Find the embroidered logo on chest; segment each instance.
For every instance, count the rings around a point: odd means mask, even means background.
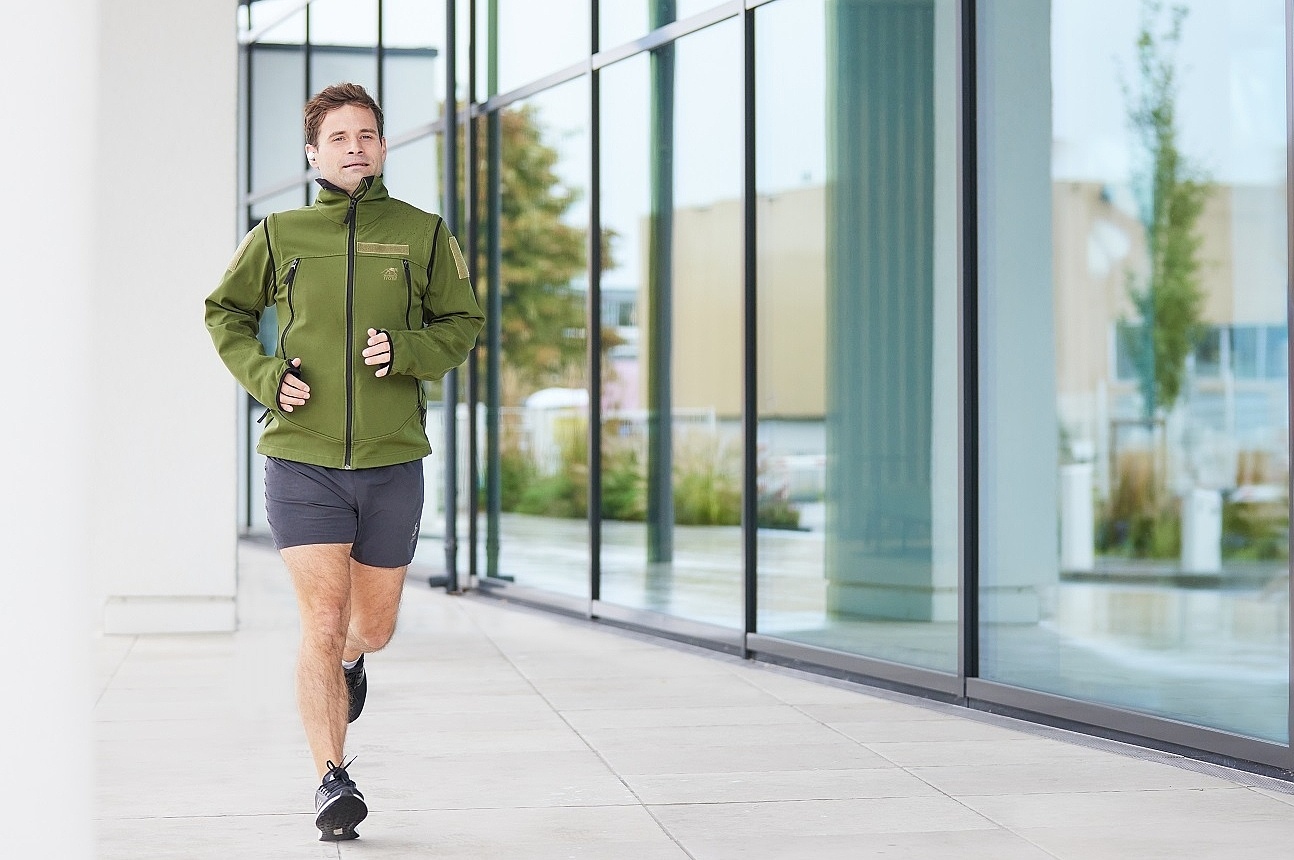
[[[383,278],[388,281],[393,281],[397,280],[397,269],[393,267],[389,267],[383,273]]]

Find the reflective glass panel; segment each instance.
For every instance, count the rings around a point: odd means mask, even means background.
[[[347,82],[359,84],[375,97],[378,92],[377,83],[376,49],[351,46],[314,45],[311,51],[311,88],[315,93],[332,84]]]
[[[362,85],[374,96],[378,95],[376,47],[378,34],[377,0],[316,0],[310,5],[309,36],[312,47],[311,53],[310,84],[312,92],[317,92],[327,86],[343,82],[352,82]]]
[[[741,625],[741,556],[742,162],[741,29],[734,19],[602,71],[601,209],[608,247],[602,282],[607,361],[603,376],[602,598],[609,602],[732,627]]]
[[[496,56],[498,65],[498,92],[506,92],[585,59],[590,49],[589,0],[549,0],[540,4],[529,0],[497,0],[498,19]]]
[[[258,32],[261,40],[269,42],[303,44],[306,39],[306,14],[299,0],[257,0],[248,7],[240,7],[240,11],[247,9],[250,29]]]
[[[599,45],[601,49],[613,48],[623,43],[641,38],[655,28],[686,18],[722,4],[717,0],[601,0],[599,7]]]
[[[882,4],[781,0],[756,11],[759,472],[759,630],[763,633],[927,668],[956,671],[958,602],[957,487],[958,482],[956,130],[955,1]]]
[[[439,3],[427,3],[422,0],[383,0],[383,82],[382,103],[386,136],[390,141],[411,130],[431,123],[439,118],[444,97],[444,11]]]
[[[303,46],[271,43],[257,43],[249,48],[250,85],[249,90],[251,137],[250,168],[251,190],[255,192],[303,174],[308,166],[305,158],[302,125],[303,94],[305,90],[305,51]]]
[[[378,35],[378,0],[312,0],[309,9],[309,38],[313,45],[345,45],[365,47],[377,45]]]
[[[989,679],[1276,741],[1289,737],[1289,425],[1284,333],[1288,299],[1285,3],[1280,0],[1186,0],[1176,15],[1166,6],[1109,0],[1063,0],[1035,3],[980,3],[980,201],[981,674]]]
[[[587,513],[588,411],[585,310],[587,299],[587,208],[589,84],[581,78],[504,109],[502,116],[502,302],[499,403],[499,473],[501,486],[498,573],[525,585],[577,596],[589,596],[589,560]]]
[[[441,180],[440,135],[433,135],[420,138],[409,143],[388,149],[388,155],[383,174],[388,190],[394,196],[428,212],[441,212],[443,207],[440,196]]]

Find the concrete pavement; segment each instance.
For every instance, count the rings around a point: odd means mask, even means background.
[[[226,635],[103,637],[98,642],[96,721],[98,855],[103,858],[465,858],[491,860],[566,858],[735,860],[886,857],[1002,860],[1132,858],[1224,858],[1278,856],[1294,843],[1294,784],[710,653],[473,595],[453,597],[411,579],[405,593],[400,627],[390,648],[369,658],[370,699],[347,741],[352,773],[372,810],[352,843],[319,843],[313,825],[314,771],[296,715],[292,676],[298,626],[291,589],[276,553],[259,542],[240,544],[240,631]]]

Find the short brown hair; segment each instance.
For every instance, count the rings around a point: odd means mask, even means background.
[[[382,109],[361,85],[353,83],[340,83],[326,87],[309,100],[304,109],[304,127],[306,144],[317,145],[319,132],[326,114],[349,103],[370,109],[375,117],[379,138],[384,137]]]

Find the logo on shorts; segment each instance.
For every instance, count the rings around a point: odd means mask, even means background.
[[[393,267],[389,267],[383,273],[383,278],[389,281],[393,281],[397,279],[397,269]]]

